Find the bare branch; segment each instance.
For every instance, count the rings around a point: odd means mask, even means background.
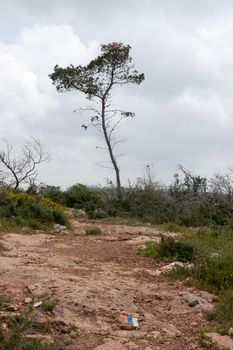
[[[11,187],[18,188],[20,184],[31,183],[33,179],[36,180],[38,174],[37,170],[37,166],[42,163],[48,161],[50,158],[44,147],[38,139],[32,138],[31,142],[26,142],[21,148],[20,152],[14,152],[13,148],[6,139],[2,141],[5,143],[5,150],[0,152],[0,165],[1,169],[0,176],[1,176],[0,181],[6,184]]]

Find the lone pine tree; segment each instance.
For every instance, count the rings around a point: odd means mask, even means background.
[[[135,84],[139,85],[144,79],[144,74],[137,71],[132,63],[132,59],[129,54],[131,47],[120,42],[114,42],[101,45],[101,54],[96,58],[92,60],[85,66],[80,65],[76,66],[71,65],[65,68],[62,68],[56,65],[53,73],[49,75],[57,89],[60,92],[75,90],[85,94],[87,99],[92,102],[91,107],[85,109],[95,114],[90,117],[90,123],[99,129],[104,137],[111,162],[115,171],[117,188],[119,198],[122,198],[122,188],[121,184],[120,171],[115,150],[116,145],[121,141],[115,137],[114,132],[124,118],[133,117],[134,113],[117,109],[113,109],[111,97],[114,86],[122,86],[128,84]],[[82,126],[87,129],[88,125],[83,124]]]

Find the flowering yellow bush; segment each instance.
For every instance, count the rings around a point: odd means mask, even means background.
[[[68,220],[64,212],[64,208],[60,205],[55,203],[51,200],[47,198],[40,196],[36,196],[23,192],[14,191],[14,190],[5,189],[4,191],[0,191],[0,220],[8,220],[9,224],[10,222],[19,226],[25,226],[35,228],[47,227],[53,223],[57,223],[63,225],[69,225]]]
[[[59,204],[54,202],[50,199],[47,197],[41,197],[40,200],[39,200],[41,204],[52,208],[64,211],[66,209],[61,205]]]
[[[10,199],[17,203],[20,202],[24,201],[28,201],[28,202],[32,203],[36,201],[36,198],[34,196],[24,192],[17,192],[11,191],[7,191],[7,194]]]

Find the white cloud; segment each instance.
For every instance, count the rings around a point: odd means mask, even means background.
[[[114,102],[121,107],[136,112],[136,118],[122,126],[119,132],[128,137],[128,143],[122,146],[122,151],[127,155],[121,162],[124,178],[140,176],[145,162],[154,162],[158,169],[158,176],[169,179],[177,163],[182,163],[186,166],[209,175],[215,171],[221,171],[223,165],[227,167],[231,162],[233,119],[232,85],[233,79],[233,2],[223,0],[220,5],[216,0],[196,1],[187,0],[161,1],[137,1],[101,1],[97,3],[92,1],[41,1],[38,9],[38,2],[30,0],[13,1],[7,6],[26,23],[12,44],[1,42],[0,47],[0,65],[6,68],[1,70],[0,102],[1,113],[0,128],[3,137],[22,139],[31,135],[39,136],[50,148],[54,160],[43,168],[43,177],[45,181],[67,185],[77,181],[97,182],[111,173],[94,165],[105,158],[95,148],[99,141],[93,131],[84,133],[80,127],[82,123],[79,115],[72,113],[73,109],[85,103],[83,98],[73,93],[65,94],[58,94],[48,77],[55,65],[84,64],[97,54],[98,43],[119,40],[132,45],[132,55],[139,71],[145,72],[146,79],[139,88],[131,86],[116,92]],[[85,44],[81,41],[78,31],[81,23],[83,31],[94,32],[93,40]],[[54,173],[58,174],[53,182]],[[77,21],[77,26],[71,27]]]
[[[79,157],[78,153],[82,154],[82,139],[81,145],[77,145],[78,152],[73,150],[77,135],[81,133],[77,121],[72,112],[79,100],[73,95],[58,94],[56,90],[48,76],[52,71],[55,64],[66,65],[73,63],[84,63],[89,60],[95,50],[96,45],[92,44],[88,47],[82,44],[79,39],[73,32],[71,27],[66,25],[62,26],[36,26],[23,30],[15,44],[0,43],[0,65],[5,68],[0,70],[0,80],[5,83],[0,85],[0,100],[1,116],[0,123],[1,137],[8,139],[14,144],[19,144],[32,135],[41,138],[45,144],[49,146],[53,160],[50,164],[52,170],[59,159],[60,161],[60,168],[64,169],[63,165],[64,161],[61,156],[61,151],[60,144],[63,144],[62,149],[62,153],[65,157],[69,150],[72,146],[73,161],[75,164]],[[69,179],[68,173],[60,172],[62,178],[61,183],[68,183]],[[50,179],[50,168],[47,164],[47,176],[45,167],[43,171],[45,178]],[[72,180],[77,177],[74,173]],[[72,133],[76,128],[77,132]],[[68,156],[67,161],[71,161]],[[82,160],[86,160],[85,156]]]

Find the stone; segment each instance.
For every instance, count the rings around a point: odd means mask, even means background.
[[[22,232],[26,233],[30,232],[30,228],[25,226],[24,225],[21,229]]]
[[[190,307],[194,307],[199,304],[199,301],[197,300],[192,300],[188,302],[188,304]]]
[[[185,264],[181,262],[177,261],[176,261],[162,267],[161,270],[165,272],[168,272],[173,270],[174,268],[179,267],[185,267]]]
[[[109,334],[109,329],[107,328],[103,328],[95,330],[95,332],[94,333],[98,335],[104,335],[102,336],[107,335]]]
[[[213,308],[213,304],[208,301],[205,299],[192,293],[188,292],[187,292],[183,294],[183,297],[186,302],[187,302],[190,307],[194,307],[198,305],[198,308],[199,306],[201,310],[206,311],[211,311]]]
[[[72,338],[76,338],[78,335],[78,333],[72,330],[70,332],[70,337]]]
[[[204,341],[207,346],[213,345],[217,346],[220,350],[226,349],[231,350],[233,350],[233,339],[228,336],[223,336],[217,333],[213,332],[211,333],[206,333],[204,336]]]
[[[17,305],[8,304],[7,306],[6,304],[5,310],[11,312],[17,312],[19,310],[19,306]]]
[[[197,327],[198,325],[198,323],[194,321],[195,322],[191,322],[190,326],[191,324],[191,327]]]
[[[37,308],[41,306],[42,305],[42,301],[40,301],[33,304],[34,309],[35,308]]]
[[[80,209],[76,210],[73,212],[76,218],[81,219],[86,219],[87,217],[86,212],[84,210]]]
[[[177,329],[174,325],[170,324],[166,325],[168,326],[162,328],[162,330],[167,336],[172,337],[179,337],[181,336],[181,332],[178,330]]]
[[[159,277],[161,275],[162,271],[158,270],[157,270],[155,271],[154,272],[154,276]]]
[[[27,286],[28,291],[32,294],[38,297],[38,298],[43,296],[45,291],[44,290],[42,287],[42,285],[38,284],[34,284],[36,285],[31,285]]]
[[[3,323],[1,327],[2,327],[3,330],[7,331],[8,330],[8,326],[7,323]]]
[[[156,331],[153,331],[149,334],[155,339],[156,339],[160,336],[160,332]]]
[[[25,303],[26,304],[31,304],[33,302],[32,298],[28,297],[27,298],[26,297],[24,301]]]
[[[218,252],[214,252],[210,254],[210,257],[215,258],[219,258],[221,256]]]
[[[204,299],[211,303],[212,302],[216,299],[216,296],[215,295],[210,293],[206,291],[200,291],[200,296]]]
[[[0,311],[0,318],[5,319],[16,317],[20,316],[20,313],[18,312],[14,312]]]
[[[53,226],[55,230],[58,229],[60,229],[60,224],[54,224],[54,226]]]
[[[32,293],[36,290],[37,286],[35,285],[29,285],[31,286],[27,286],[28,291],[31,293]]]
[[[232,337],[233,337],[233,327],[230,327],[228,331],[228,335]]]
[[[54,224],[53,229],[54,227],[54,232],[57,233],[63,232],[67,230],[66,226],[58,224]]]
[[[131,350],[138,349],[137,345],[133,342],[131,341],[129,342],[128,342],[125,344],[127,347],[128,348]]]

